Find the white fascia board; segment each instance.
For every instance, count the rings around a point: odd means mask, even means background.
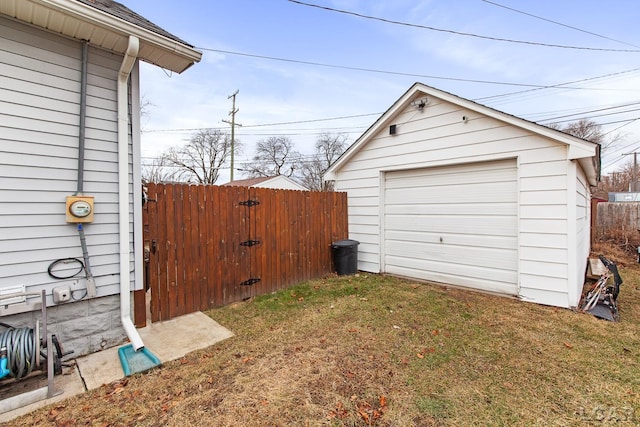
[[[191,63],[200,61],[202,57],[202,53],[200,51],[156,33],[114,16],[95,8],[88,6],[80,2],[64,0],[28,0],[33,3],[35,7],[42,7],[58,11],[93,26],[99,27],[127,38],[131,35],[138,38],[143,43],[147,43],[156,48],[181,57]],[[173,69],[172,71],[180,73],[188,68],[188,66],[181,69]]]

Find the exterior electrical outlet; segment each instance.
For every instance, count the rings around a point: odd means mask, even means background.
[[[60,286],[62,287],[57,287],[52,290],[53,298],[53,302],[57,304],[60,303],[69,301],[71,298],[71,294],[70,287],[68,286]]]
[[[71,223],[91,223],[94,219],[94,196],[67,196],[66,201],[66,222]]]

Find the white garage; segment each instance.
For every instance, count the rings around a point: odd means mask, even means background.
[[[597,184],[599,172],[599,150],[597,145],[418,83],[413,86],[359,138],[325,174],[325,180],[334,180],[336,190],[348,192],[350,238],[359,241],[358,268],[364,271],[385,273],[520,297],[525,300],[564,307],[575,307],[579,301],[589,249],[589,211],[590,187]]]

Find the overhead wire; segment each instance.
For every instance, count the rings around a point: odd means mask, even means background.
[[[612,52],[635,53],[640,53],[639,49],[623,49],[601,48],[581,46],[576,46],[546,43],[512,39],[489,36],[472,33],[464,32],[405,22],[363,14],[355,12],[304,2],[297,0],[288,0],[289,2],[304,6],[321,9],[332,12],[350,15],[365,19],[374,20],[386,23],[403,26],[453,34],[463,36],[496,41],[537,46],[556,48],[579,50]]]
[[[401,76],[440,80],[463,82],[485,84],[522,87],[541,89],[553,88],[555,86],[499,81],[461,78],[419,74],[393,71],[331,64],[270,56],[218,49],[202,47],[198,47],[199,50],[214,52],[232,55],[292,63],[348,70]],[[585,90],[606,90],[606,89],[565,86],[566,89]]]
[[[640,46],[596,33],[573,26],[566,24],[553,20],[539,16],[526,12],[504,5],[492,1],[486,0],[480,0],[480,1],[502,8],[521,14],[554,24],[571,29],[601,38],[634,47],[640,48]]]
[[[476,101],[483,101],[510,96],[528,93],[545,89],[552,89],[556,88],[561,89],[570,88],[566,86],[566,85],[609,78],[616,77],[621,75],[640,71],[640,68],[635,68],[631,69],[587,78],[575,80],[568,82],[561,83],[553,85],[549,85],[542,87],[535,88],[489,96],[474,99]],[[580,89],[586,89],[585,87]]]

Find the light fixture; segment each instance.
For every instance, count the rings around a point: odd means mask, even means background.
[[[428,101],[428,100],[425,96],[424,98],[416,99],[410,104],[421,111],[423,110],[426,105]]]

